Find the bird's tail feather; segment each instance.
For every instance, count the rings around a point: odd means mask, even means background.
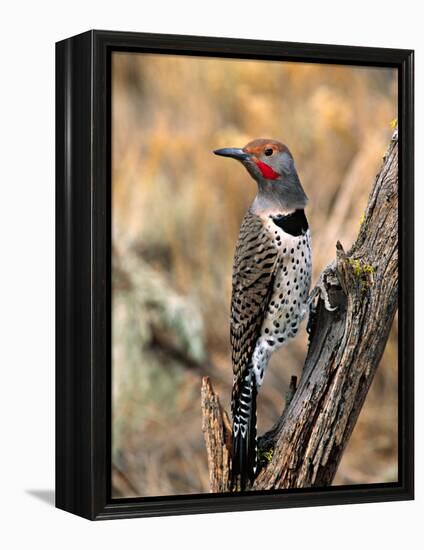
[[[251,373],[243,379],[233,410],[233,424],[232,457],[231,490],[245,490],[248,484],[252,482],[255,476],[257,459],[256,416],[256,400],[257,396],[256,377]]]

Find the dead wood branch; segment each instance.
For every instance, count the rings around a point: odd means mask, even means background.
[[[380,172],[373,185],[357,239],[347,254],[337,242],[335,262],[326,268],[322,275],[332,305],[337,305],[336,312],[328,312],[320,298],[311,322],[310,344],[301,379],[293,392],[281,417],[272,429],[259,439],[259,454],[266,457],[252,487],[253,490],[326,486],[331,484],[361,409],[385,347],[397,306],[398,296],[398,154],[397,131],[395,131]],[[208,378],[204,379],[202,390],[203,429],[205,433],[212,492],[229,491],[231,429],[228,417],[221,407]]]
[[[229,476],[231,464],[230,450],[231,448],[231,423],[226,412],[221,407],[218,397],[214,392],[208,377],[204,377],[202,381],[201,400],[203,419],[202,429],[204,433],[208,457],[208,463],[210,478],[210,486],[211,492],[221,492],[226,491],[229,483]]]

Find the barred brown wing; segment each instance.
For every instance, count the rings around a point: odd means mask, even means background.
[[[273,291],[275,274],[279,263],[278,252],[271,234],[264,226],[260,218],[248,210],[243,220],[235,253],[233,272],[233,281],[231,312],[231,337],[233,370],[235,377],[235,381],[233,389],[233,403],[237,397],[240,387],[240,383],[252,357],[256,342],[259,336],[269,301]]]

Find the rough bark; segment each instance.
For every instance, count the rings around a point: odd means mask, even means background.
[[[210,488],[211,492],[221,492],[226,491],[229,484],[229,476],[231,464],[231,458],[230,454],[231,444],[231,423],[226,412],[221,407],[218,396],[214,392],[208,377],[204,377],[202,381],[201,399],[203,418],[202,429],[204,433],[208,457],[208,463],[210,479]]]
[[[332,306],[338,306],[334,312],[328,312],[319,296],[315,312],[310,321],[310,343],[299,385],[292,385],[292,392],[282,416],[271,430],[259,439],[259,455],[264,458],[251,490],[328,486],[332,482],[381,358],[397,308],[398,294],[398,147],[396,130],[384,159],[382,168],[374,183],[356,241],[347,254],[337,242],[335,261],[325,269],[321,276]],[[231,434],[228,417],[221,407],[209,380],[204,378],[202,390],[203,429],[205,433],[212,492],[229,491]]]

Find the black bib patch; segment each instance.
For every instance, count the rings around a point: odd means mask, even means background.
[[[272,217],[274,224],[281,228],[285,232],[293,236],[299,236],[305,234],[309,228],[307,219],[303,209],[299,210],[295,210],[293,213],[285,215],[280,215]]]

